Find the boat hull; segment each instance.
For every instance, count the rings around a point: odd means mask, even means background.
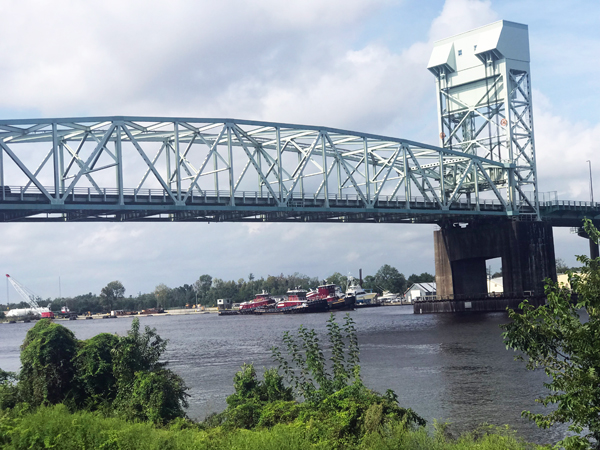
[[[342,297],[338,299],[328,302],[330,310],[353,310],[355,307],[355,297],[351,296],[345,296],[347,297]]]

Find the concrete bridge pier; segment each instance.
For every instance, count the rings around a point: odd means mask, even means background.
[[[513,306],[525,298],[543,300],[545,277],[556,281],[556,271],[552,228],[550,224],[539,222],[524,222],[507,220],[502,222],[473,222],[464,227],[453,224],[444,225],[440,230],[434,232],[435,259],[437,296],[447,301],[432,302],[425,308],[425,312],[454,312],[466,310],[477,311],[489,311],[490,301],[487,297],[487,283],[486,260],[501,257],[502,262],[503,285],[505,302],[494,300],[494,310],[505,310],[506,306]],[[423,312],[422,306],[414,308],[416,313]]]

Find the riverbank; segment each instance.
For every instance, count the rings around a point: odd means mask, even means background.
[[[52,407],[43,407],[32,413],[24,414],[0,414],[0,447],[6,450],[16,450],[36,448],[58,448],[63,449],[102,448],[139,450],[177,450],[181,449],[218,450],[242,449],[247,450],[281,450],[332,449],[331,442],[323,441],[309,429],[304,429],[291,425],[279,425],[270,429],[252,430],[227,430],[221,427],[203,430],[203,425],[183,420],[175,422],[168,427],[158,427],[142,422],[135,423],[116,418],[109,418],[85,411],[70,413],[63,404]],[[455,438],[447,434],[442,426],[430,434],[425,428],[411,429],[399,425],[388,428],[384,428],[368,433],[359,444],[339,443],[337,448],[341,450],[389,450],[393,449],[402,450],[425,449],[434,450],[534,450],[543,448],[517,439],[512,432],[504,428],[482,428]]]

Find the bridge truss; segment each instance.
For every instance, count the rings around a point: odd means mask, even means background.
[[[522,191],[518,196],[505,191],[516,187],[507,185],[506,180],[514,179],[515,164],[486,158],[478,155],[401,139],[329,128],[243,120],[146,117],[99,117],[91,118],[0,120],[0,221],[68,221],[150,221],[154,220],[223,221],[351,221],[436,222],[445,217],[514,216],[536,213]],[[505,199],[524,198],[518,205]]]

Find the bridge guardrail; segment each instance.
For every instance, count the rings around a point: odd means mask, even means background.
[[[400,195],[386,195],[382,194],[376,199],[374,206],[380,208],[398,208],[405,209],[407,204],[411,208],[432,210],[441,209],[437,203],[419,196],[407,198]],[[114,202],[119,196],[119,188],[74,187],[69,193],[66,201],[71,202],[77,200],[82,201],[82,197],[87,197],[86,201],[96,203],[98,198],[104,202]],[[123,188],[122,192],[127,203],[153,202],[174,203],[167,191],[161,188]],[[28,201],[27,197],[44,195],[36,185],[31,184],[24,186],[4,186],[0,188],[0,202]],[[204,190],[192,189],[188,197],[188,203],[195,204],[209,203],[226,204],[230,203],[230,192],[223,190]],[[479,199],[479,205],[462,198],[454,202],[450,210],[474,210],[490,211],[501,210],[503,206],[498,199]],[[324,207],[325,193],[316,193],[291,194],[287,205],[294,208],[311,207]],[[256,203],[260,201],[263,206],[270,201],[277,207],[277,200],[266,188],[263,192],[257,191],[236,191],[235,196],[236,204]],[[556,207],[570,209],[580,209],[600,208],[600,202],[564,200],[556,199],[540,202],[541,209]],[[327,195],[330,207],[355,206],[359,207],[365,204],[358,194],[331,193]],[[46,191],[53,197],[54,193],[53,187],[45,187]],[[184,198],[189,191],[181,190],[181,194]],[[523,214],[527,212],[525,205],[521,205]],[[31,198],[31,201],[39,202],[39,198]],[[65,189],[59,192],[64,195]],[[177,192],[171,191],[175,197]]]

